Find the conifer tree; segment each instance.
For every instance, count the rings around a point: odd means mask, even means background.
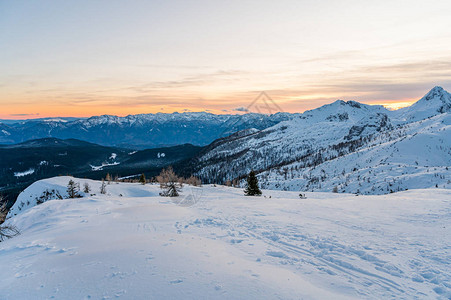
[[[89,184],[86,182],[84,184],[84,193],[89,194],[91,192],[91,188]]]
[[[143,185],[147,184],[146,183],[146,178],[143,172],[140,177],[139,182]]]
[[[67,187],[67,193],[69,198],[79,198],[80,196],[79,191],[80,193],[80,188],[79,183],[76,183],[71,179],[68,184]]]
[[[247,178],[247,185],[245,191],[245,195],[248,196],[260,196],[262,193],[258,185],[258,180],[253,170],[251,170]]]

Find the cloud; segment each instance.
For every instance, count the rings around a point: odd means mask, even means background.
[[[32,113],[30,114],[24,113],[20,114],[9,114],[9,116],[17,117],[28,116],[38,116],[41,114],[37,113]]]
[[[238,108],[234,108],[233,111],[248,112],[249,110],[248,108],[244,107],[236,107]]]
[[[240,81],[242,76],[249,73],[241,70],[218,70],[218,71],[207,73],[197,74],[190,76],[185,77],[179,80],[157,81],[148,82],[148,83],[140,85],[127,87],[124,89],[144,93],[149,92],[155,90],[167,89],[188,88],[210,85],[218,81],[222,83],[230,81]]]

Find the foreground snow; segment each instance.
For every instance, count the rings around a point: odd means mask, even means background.
[[[0,244],[0,264],[2,271],[0,282],[0,299],[105,299],[112,298],[135,299],[301,299],[339,299],[436,298],[449,299],[451,295],[451,205],[451,191],[439,189],[409,191],[383,196],[361,196],[325,193],[307,193],[307,199],[300,199],[297,193],[265,190],[263,197],[244,197],[241,189],[206,186],[201,188],[185,187],[181,198],[173,199],[158,197],[158,186],[119,183],[106,186],[108,195],[98,195],[72,200],[56,200],[25,209],[8,221],[21,228],[21,235]],[[70,177],[57,177],[36,183],[21,195],[24,199],[37,193],[44,187],[63,191]],[[88,180],[74,179],[80,183],[89,182],[96,194],[101,183]]]

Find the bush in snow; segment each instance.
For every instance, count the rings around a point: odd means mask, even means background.
[[[258,180],[256,176],[254,171],[252,169],[249,174],[247,178],[247,185],[245,191],[245,195],[248,196],[260,196],[262,193],[258,185]]]
[[[180,179],[174,172],[171,166],[170,165],[167,169],[163,169],[160,174],[160,175],[156,177],[157,181],[160,185],[160,189],[161,187],[162,191],[159,195],[169,197],[174,197],[179,196],[179,193],[182,186]]]
[[[39,205],[49,200],[58,199],[62,200],[63,198],[59,192],[58,190],[52,189],[53,190],[46,189],[41,195],[40,197],[36,197],[36,204]]]

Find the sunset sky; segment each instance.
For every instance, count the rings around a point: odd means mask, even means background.
[[[451,90],[451,1],[304,1],[92,1],[0,0],[0,119],[16,119],[61,116],[83,117],[104,114],[125,115],[129,114],[182,111],[209,111],[217,113],[235,113],[237,108],[249,105],[264,90],[284,111],[301,112],[338,99],[355,100],[368,104],[405,105],[417,100],[437,84]]]

